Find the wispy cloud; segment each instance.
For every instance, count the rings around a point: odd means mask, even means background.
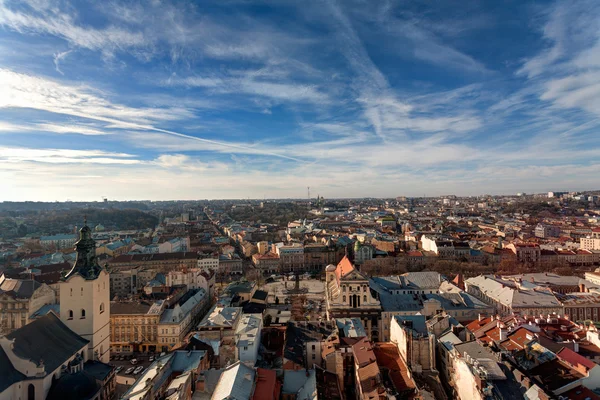
[[[109,152],[94,150],[51,149],[20,148],[18,147],[0,147],[0,164],[8,163],[31,162],[57,164],[122,164],[127,165],[136,164],[141,162],[129,154]]]
[[[114,26],[108,26],[102,29],[97,29],[80,25],[75,21],[74,17],[57,7],[29,7],[31,12],[26,11],[27,7],[20,3],[12,3],[14,8],[3,0],[0,4],[0,25],[20,33],[42,35],[48,34],[60,37],[75,46],[92,50],[107,52],[135,47],[142,47],[148,44],[141,32],[133,32]]]
[[[69,50],[67,51],[56,53],[54,55],[54,60],[55,70],[62,75],[64,75],[63,71],[60,68],[60,62],[64,60],[72,51],[73,50]]]

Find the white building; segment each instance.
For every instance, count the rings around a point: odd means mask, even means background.
[[[214,271],[218,270],[219,266],[219,258],[199,258],[197,264],[198,262],[198,268],[203,269],[209,269]]]
[[[198,289],[196,293],[192,296],[182,305],[177,304],[171,309],[164,310],[158,325],[158,335],[157,340],[163,351],[167,351],[183,342],[183,340],[193,327],[195,327],[203,313],[206,309],[208,304],[208,297],[207,292],[203,289]]]
[[[258,354],[263,323],[261,314],[244,314],[238,324],[235,335],[236,337],[236,359],[253,367],[258,358]]]

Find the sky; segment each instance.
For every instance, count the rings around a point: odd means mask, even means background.
[[[483,1],[286,0],[120,1],[0,0],[0,201],[66,201],[205,199],[226,198],[306,198],[307,192],[327,198],[505,194],[600,189],[600,4],[595,1]]]

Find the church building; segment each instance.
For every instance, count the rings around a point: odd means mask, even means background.
[[[109,277],[107,271],[98,265],[95,253],[95,243],[91,236],[91,231],[87,224],[80,230],[79,239],[76,244],[77,256],[74,266],[64,277],[60,287],[60,317],[52,310],[5,336],[0,335],[0,400],[18,399],[27,400],[68,400],[72,399],[107,400],[113,397],[116,383],[114,366],[109,365]]]
[[[63,323],[73,331],[85,339],[89,341],[88,358],[106,363],[110,360],[110,286],[109,273],[99,265],[96,256],[96,247],[91,230],[86,223],[80,231],[79,239],[76,243],[76,250],[77,254],[74,266],[64,277],[60,285],[60,316]]]
[[[381,306],[379,301],[372,294],[369,285],[369,279],[356,268],[346,255],[337,266],[332,265],[326,266],[326,299],[327,315],[328,319],[337,318],[359,318],[362,322],[369,337],[373,341],[378,341],[379,324],[381,311]]]

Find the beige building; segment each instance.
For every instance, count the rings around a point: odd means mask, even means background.
[[[434,335],[430,335],[427,329],[425,316],[418,315],[412,316],[396,316],[392,319],[391,328],[391,342],[397,344],[399,352],[409,368],[414,372],[426,371],[435,369],[435,339]]]
[[[194,294],[186,301],[181,305],[177,304],[172,308],[164,310],[158,323],[157,336],[157,341],[162,351],[168,351],[184,342],[185,337],[198,323],[209,303],[208,294],[204,289],[196,289]]]
[[[198,266],[198,254],[195,252],[177,252],[173,253],[136,254],[126,254],[116,257],[109,262],[109,266],[111,270],[130,269],[140,267],[147,269],[155,269],[164,272],[172,270],[178,270],[194,268]]]
[[[63,323],[73,331],[89,341],[88,358],[108,363],[110,356],[110,288],[109,273],[98,264],[95,251],[96,245],[91,235],[91,229],[85,224],[79,234],[79,239],[76,243],[76,250],[77,254],[74,266],[65,276],[60,285],[60,317]]]
[[[113,351],[118,352],[149,351],[156,351],[161,348],[158,345],[158,325],[165,306],[164,301],[159,301],[153,304],[137,301],[129,301],[125,302],[111,302],[110,326],[111,330],[111,346]]]
[[[24,326],[31,321],[30,317],[44,305],[56,304],[56,298],[55,291],[45,284],[32,280],[11,279],[7,278],[2,274],[0,277],[0,334],[6,334]]]
[[[269,253],[263,254],[257,253],[252,256],[252,259],[254,266],[264,272],[271,272],[275,273],[280,271],[280,259],[278,255],[274,253]]]
[[[294,244],[286,245],[280,244],[274,246],[275,252],[279,255],[282,271],[285,273],[293,272],[296,273],[305,271],[304,246],[298,243],[292,243]]]
[[[344,257],[337,266],[331,264],[325,268],[326,276],[326,288],[325,293],[327,318],[357,318],[361,320],[370,339],[375,342],[379,339],[379,324],[381,309],[380,302],[372,296],[369,286],[369,282],[368,278],[358,271],[347,257]]]
[[[580,238],[580,248],[584,250],[600,250],[600,228],[597,228],[593,230],[591,234],[584,238]]]

